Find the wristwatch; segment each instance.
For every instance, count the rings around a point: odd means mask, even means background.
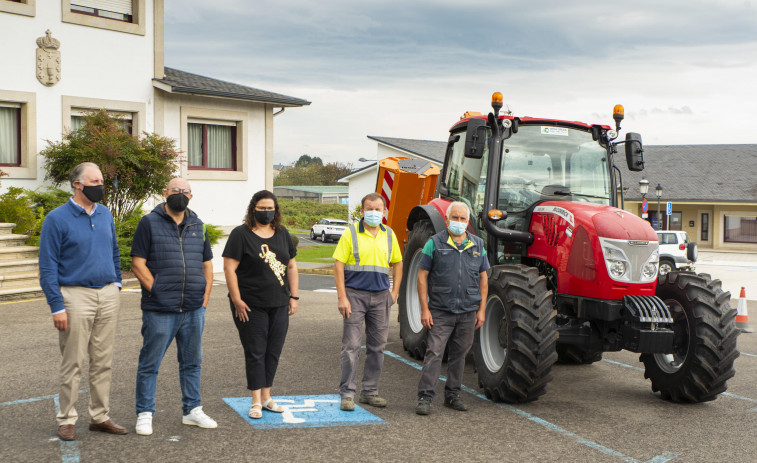
[[[290,299],[299,300],[300,298],[296,296],[291,296],[290,294]]]

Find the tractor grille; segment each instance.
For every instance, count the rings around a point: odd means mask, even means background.
[[[656,296],[640,296],[624,295],[623,300],[624,305],[631,313],[631,314],[641,322],[661,323],[665,324],[669,323],[673,323],[673,318],[668,308],[662,300]]]

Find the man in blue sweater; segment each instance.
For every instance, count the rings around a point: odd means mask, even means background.
[[[155,411],[155,396],[159,367],[169,345],[176,339],[182,396],[183,414],[182,423],[203,428],[217,428],[217,423],[202,411],[200,390],[202,351],[202,338],[206,308],[212,287],[213,276],[211,247],[202,221],[187,207],[192,195],[189,184],[184,178],[172,178],[163,192],[166,201],[158,205],[140,221],[134,236],[132,248],[132,269],[142,285],[142,329],[143,343],[138,362],[136,389],[137,435],[152,435],[152,418]]]
[[[81,163],[71,171],[70,182],[75,194],[68,202],[49,213],[44,220],[41,232],[39,258],[40,282],[52,312],[53,324],[59,331],[59,343],[62,356],[60,372],[60,410],[57,415],[58,435],[63,441],[76,439],[75,426],[78,417],[76,409],[82,366],[89,356],[89,398],[90,430],[118,434],[127,434],[127,429],[116,424],[109,417],[109,401],[113,350],[119,305],[119,293],[121,285],[120,256],[113,218],[109,210],[104,206],[97,204],[103,197],[103,176],[97,165],[92,163]]]

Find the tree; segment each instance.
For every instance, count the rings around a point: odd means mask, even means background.
[[[175,149],[175,140],[155,134],[144,133],[142,137],[132,136],[118,124],[118,119],[110,116],[104,109],[84,115],[85,125],[81,128],[64,135],[63,140],[57,143],[47,140],[48,146],[40,153],[45,159],[46,180],[51,180],[57,185],[68,183],[70,170],[82,162],[92,162],[98,165],[102,171],[105,183],[105,195],[103,203],[110,208],[117,222],[128,216],[141,203],[150,196],[159,194],[179,167],[179,155]]]
[[[306,167],[312,165],[316,165],[323,166],[323,162],[321,158],[316,156],[311,157],[307,154],[303,154],[295,163],[295,167]]]
[[[281,172],[274,180],[274,186],[301,185],[321,186],[338,185],[337,179],[351,172],[351,165],[342,163],[329,163],[325,165],[311,164],[303,166],[295,166]]]

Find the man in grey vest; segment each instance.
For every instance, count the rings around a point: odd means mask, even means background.
[[[447,229],[431,237],[423,248],[417,282],[421,311],[421,323],[428,329],[427,348],[418,389],[418,403],[415,413],[428,416],[435,393],[435,388],[439,378],[445,346],[449,345],[448,354],[448,369],[444,405],[457,411],[466,411],[467,407],[460,397],[465,358],[473,343],[474,331],[483,325],[485,317],[485,303],[488,292],[488,278],[486,272],[489,268],[483,239],[466,232],[470,214],[468,206],[461,202],[452,202],[447,209],[445,221]]]

